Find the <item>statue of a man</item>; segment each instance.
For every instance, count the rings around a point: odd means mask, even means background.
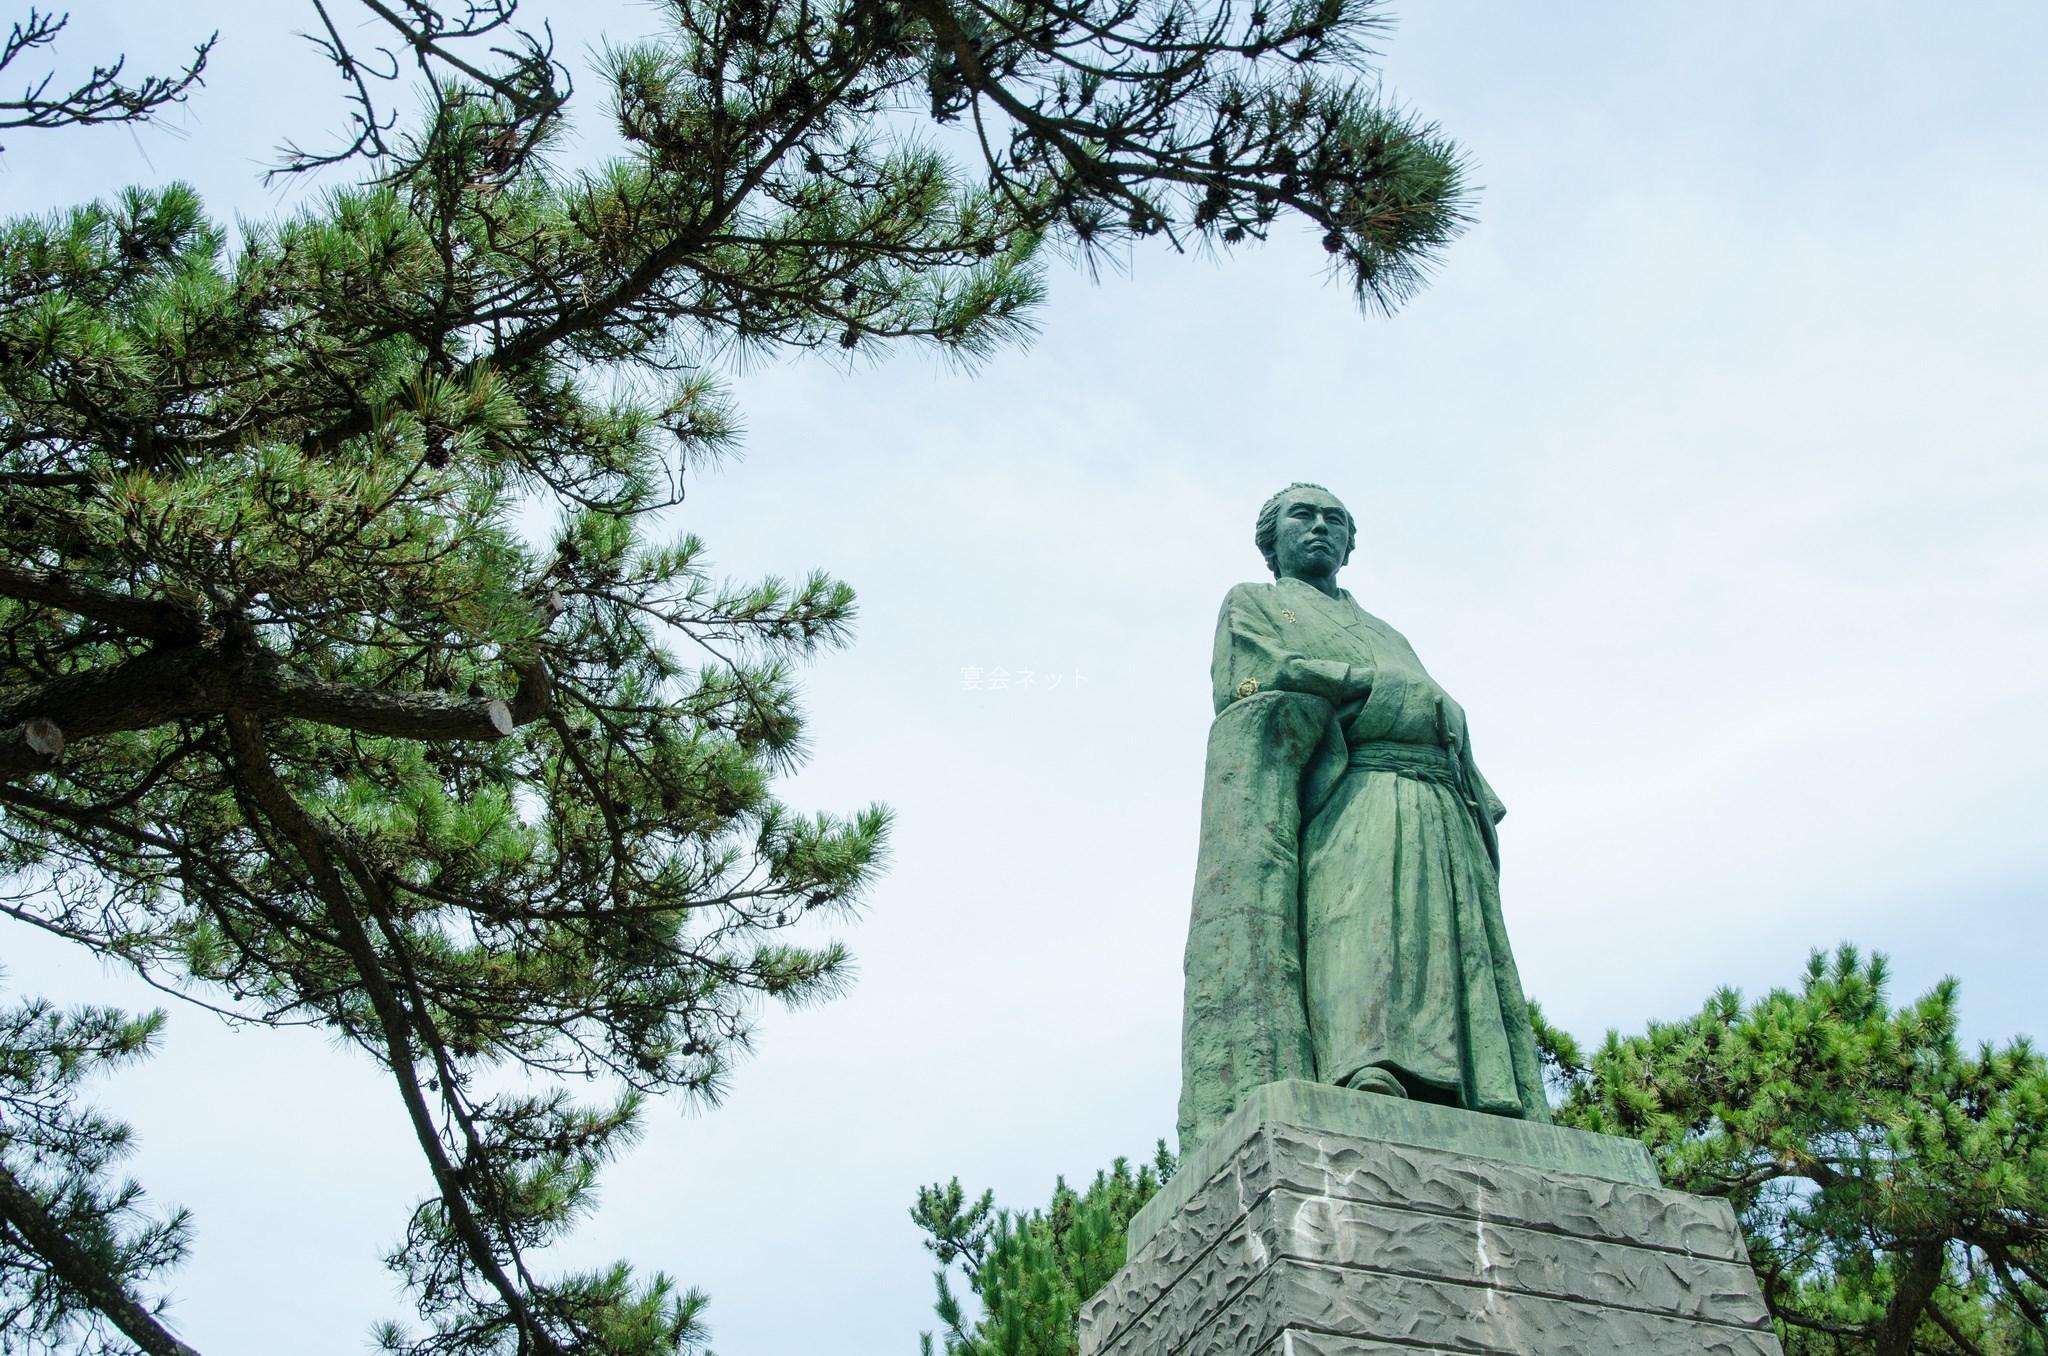
[[[1463,710],[1431,679],[1405,637],[1359,607],[1335,579],[1356,543],[1356,520],[1327,489],[1295,483],[1261,508],[1254,537],[1276,581],[1232,588],[1221,609],[1212,670],[1217,715],[1210,734],[1195,896],[1187,950],[1180,1138],[1184,1153],[1196,1147],[1251,1089],[1276,1079],[1298,1078],[1540,1121],[1549,1120],[1532,1029],[1500,912],[1495,825],[1504,811],[1472,760]]]

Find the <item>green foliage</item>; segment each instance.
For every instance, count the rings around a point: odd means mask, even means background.
[[[1071,9],[1034,0],[670,0],[663,36],[608,51],[603,72],[623,152],[586,170],[555,164],[569,90],[544,41],[513,27],[512,0],[438,8],[425,2],[371,8],[423,74],[424,114],[393,120],[323,7],[324,45],[353,92],[342,148],[294,159],[370,170],[292,215],[225,228],[180,184],[0,224],[0,852],[7,914],[253,1021],[320,1024],[385,1068],[433,1184],[391,1255],[421,1322],[378,1332],[391,1352],[653,1355],[698,1344],[700,1297],[624,1267],[548,1277],[533,1259],[588,1208],[599,1167],[633,1138],[645,1095],[716,1097],[764,999],[801,1004],[838,991],[847,953],[825,928],[849,915],[883,859],[887,813],[797,814],[772,789],[803,751],[795,667],[848,637],[854,594],[832,578],[722,582],[696,537],[668,533],[685,474],[732,446],[738,423],[713,369],[738,354],[820,349],[866,353],[905,340],[971,359],[1028,334],[1049,247],[1092,253],[1150,237],[1227,247],[1303,221],[1368,306],[1402,298],[1465,219],[1459,158],[1444,137],[1377,101],[1362,64],[1374,0],[1278,0],[1249,12],[1152,0]],[[60,1336],[100,1311],[149,1351],[185,1350],[123,1296],[179,1253],[183,1225],[139,1223],[123,1190],[96,1186],[119,1137],[37,1082],[73,1148],[29,1165],[23,1218],[58,1210],[82,1252],[42,1291],[31,1262],[0,1277],[24,1324]],[[1079,1281],[1096,1274],[1140,1173],[1047,1240]],[[992,1235],[985,1294],[1026,1302],[1008,1259],[1039,1232]],[[1,1056],[37,1059],[33,1022]],[[596,1087],[587,1106],[554,1083]]]
[[[1945,980],[1911,1005],[1889,1005],[1885,959],[1844,946],[1830,956],[1814,953],[1798,990],[1776,990],[1753,1002],[1722,989],[1689,1021],[1653,1024],[1639,1037],[1610,1036],[1586,1063],[1566,1040],[1548,1039],[1567,1092],[1556,1116],[1563,1125],[1638,1138],[1649,1146],[1668,1185],[1729,1199],[1739,1214],[1766,1296],[1790,1356],[1903,1356],[1912,1353],[2042,1356],[2048,1345],[2048,1064],[2025,1038],[1965,1051],[1956,1040],[1956,981]]]
[[[149,1279],[184,1256],[191,1235],[189,1216],[183,1211],[149,1212],[139,1184],[113,1178],[112,1169],[131,1149],[129,1128],[79,1103],[80,1085],[97,1073],[145,1056],[161,1029],[163,1013],[134,1017],[102,1007],[60,1012],[44,1001],[28,1001],[0,1011],[0,1201],[24,1191],[38,1198],[50,1219],[108,1275],[127,1287]],[[17,1227],[0,1227],[0,1323],[0,1350],[125,1351],[104,1332],[92,1307],[65,1276],[34,1250]]]
[[[1669,1186],[1732,1202],[1787,1356],[2048,1356],[2048,1063],[2026,1038],[1966,1051],[1956,1039],[1956,981],[1947,979],[1910,1005],[1890,1005],[1886,959],[1847,947],[1812,955],[1798,990],[1775,990],[1752,1003],[1724,988],[1688,1021],[1651,1024],[1640,1037],[1611,1033],[1590,1058],[1531,1004],[1531,1017],[1560,1101],[1558,1124],[1642,1140]],[[1076,1312],[1125,1262],[1124,1227],[1175,1167],[1162,1142],[1156,1169],[1132,1174],[1123,1159],[1079,1196],[1060,1183],[1048,1208],[1020,1216],[997,1210],[991,1193],[969,1204],[958,1182],[921,1189],[912,1215],[944,1269],[958,1262],[983,1310],[973,1322],[942,1268],[936,1305],[946,1356],[1071,1356]]]
[[[1079,1194],[1058,1180],[1049,1206],[1020,1215],[996,1208],[990,1192],[969,1205],[958,1180],[921,1189],[911,1214],[942,1266],[935,1278],[943,1350],[949,1356],[1071,1356],[1076,1350],[1076,1321],[1081,1304],[1103,1286],[1126,1261],[1126,1230],[1130,1219],[1173,1174],[1178,1161],[1161,1140],[1152,1164],[1135,1170],[1121,1157]],[[971,1326],[948,1277],[957,1262],[980,1304],[981,1313]],[[925,1356],[935,1350],[931,1333],[921,1339]]]

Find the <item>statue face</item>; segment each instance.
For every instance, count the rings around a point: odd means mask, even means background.
[[[1348,516],[1341,502],[1326,491],[1304,488],[1291,492],[1280,506],[1273,549],[1280,577],[1292,578],[1327,578],[1333,576],[1348,554],[1352,543]]]

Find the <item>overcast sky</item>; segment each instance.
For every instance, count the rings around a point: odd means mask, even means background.
[[[567,1261],[626,1256],[709,1290],[715,1344],[724,1354],[909,1353],[930,1321],[930,1264],[905,1213],[918,1184],[956,1175],[1019,1206],[1173,1132],[1181,974],[1217,604],[1229,585],[1261,575],[1250,526],[1263,497],[1295,478],[1335,488],[1362,525],[1346,586],[1405,633],[1470,714],[1479,759],[1506,803],[1504,905],[1528,992],[1582,1038],[1689,1012],[1722,983],[1754,993],[1795,980],[1808,949],[1850,939],[1893,956],[1900,1000],[1956,974],[1969,1038],[2040,1034],[2048,719],[2048,333],[2048,6],[2026,3],[1523,4],[1409,0],[1384,48],[1388,88],[1465,143],[1484,189],[1477,222],[1428,291],[1392,320],[1362,318],[1304,237],[1218,261],[1149,251],[1102,284],[1059,270],[1038,342],[968,376],[910,356],[850,373],[812,360],[745,374],[746,456],[695,482],[681,516],[734,575],[830,569],[861,591],[858,640],[808,675],[814,760],[785,790],[803,808],[895,807],[894,865],[847,936],[861,969],[847,998],[769,1019],[724,1108],[699,1116],[659,1107]],[[204,1352],[359,1353],[372,1320],[404,1311],[379,1259],[427,1183],[392,1096],[364,1062],[307,1033],[228,1032],[199,1011],[174,1010],[162,1056],[100,1089],[142,1138],[134,1169],[155,1195],[196,1211],[196,1253],[174,1279],[174,1327]],[[276,143],[333,127],[340,96],[293,43],[298,5],[123,3],[79,5],[72,61],[120,48],[159,64],[213,22],[224,30],[207,86],[167,129],[7,136],[0,199],[10,214],[182,177],[223,214],[262,215],[294,201],[258,179]],[[150,1005],[146,993],[15,928],[0,933],[9,989]],[[622,4],[557,18],[568,54],[651,27],[651,9]]]

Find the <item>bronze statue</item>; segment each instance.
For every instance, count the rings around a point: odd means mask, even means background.
[[[1297,1077],[1538,1121],[1549,1119],[1531,1025],[1501,916],[1495,826],[1504,811],[1472,760],[1463,709],[1430,678],[1405,637],[1365,611],[1335,582],[1356,541],[1356,520],[1327,489],[1296,483],[1271,498],[1258,515],[1255,539],[1276,581],[1234,587],[1223,602],[1211,671],[1217,712],[1209,739],[1196,888],[1186,958],[1181,1146],[1189,1152],[1257,1085]]]

